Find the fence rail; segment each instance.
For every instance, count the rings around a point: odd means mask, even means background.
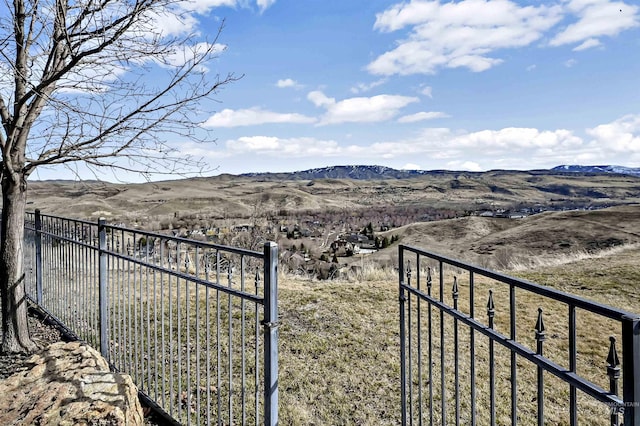
[[[111,225],[102,220],[98,223],[44,215],[37,211],[25,215],[25,243],[26,289],[29,299],[80,338],[98,348],[113,368],[131,375],[143,396],[175,422],[186,424],[278,424],[277,245],[266,242],[261,252],[217,245]]]
[[[399,249],[399,293],[402,424],[530,424],[537,418],[537,424],[609,424],[640,425],[640,319],[637,315],[555,290],[402,244]],[[541,306],[536,313],[529,310],[531,305]]]

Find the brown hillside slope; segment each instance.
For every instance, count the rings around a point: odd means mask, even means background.
[[[566,206],[579,207],[640,203],[640,177],[620,175],[600,175],[564,174],[520,171],[491,171],[483,173],[446,172],[408,179],[388,180],[367,180],[333,179],[266,181],[255,178],[224,175],[207,178],[188,179],[140,184],[116,184],[95,182],[47,181],[29,183],[29,199],[31,206],[53,214],[92,218],[104,215],[115,220],[146,216],[160,218],[176,214],[205,214],[217,217],[246,217],[257,212],[264,214],[282,209],[293,210],[322,210],[333,209],[348,210],[384,206],[423,206],[427,208],[466,210],[542,205],[552,207]]]
[[[636,206],[622,206],[590,211],[581,210],[560,212],[549,212],[531,216],[523,219],[503,219],[478,217],[474,216],[435,222],[415,223],[387,232],[386,235],[398,235],[402,244],[420,247],[430,251],[459,258],[485,266],[508,268],[510,264],[526,262],[531,258],[547,258],[587,251],[591,252],[619,245],[640,243],[640,205]],[[394,260],[397,249],[394,245],[371,256],[371,261],[387,262]]]

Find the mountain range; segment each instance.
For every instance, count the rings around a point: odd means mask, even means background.
[[[482,173],[480,172],[469,172],[438,170],[399,170],[388,167],[375,165],[343,165],[317,168],[294,172],[272,173],[248,173],[240,175],[265,181],[284,180],[342,179],[368,180],[375,179],[404,179],[427,175],[457,175],[464,174],[468,175]],[[531,172],[550,173],[612,174],[623,174],[640,176],[640,168],[635,168],[611,165],[581,166],[583,165],[560,165],[548,170],[535,170]]]
[[[553,171],[565,172],[586,173],[606,173],[625,174],[629,175],[640,176],[640,168],[634,168],[622,166],[610,165],[596,165],[592,166],[572,165],[560,165],[562,166],[557,166],[551,169]]]

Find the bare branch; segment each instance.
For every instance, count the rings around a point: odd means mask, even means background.
[[[5,94],[13,98],[13,116],[4,103],[4,93],[0,88],[0,115],[5,133],[0,139],[5,170],[12,174],[18,171],[28,176],[39,166],[82,162],[91,167],[111,167],[146,173],[179,169],[196,172],[203,169],[201,161],[184,156],[166,142],[170,135],[177,135],[181,140],[210,141],[209,132],[198,125],[204,120],[200,102],[211,101],[220,88],[240,78],[230,74],[223,78],[211,75],[206,67],[224,49],[218,43],[222,24],[213,40],[194,44],[187,38],[165,37],[148,24],[148,17],[160,10],[162,14],[175,4],[175,0],[100,0],[83,0],[70,4],[61,0],[15,0],[13,21],[12,38],[4,41],[7,46],[0,55],[0,65],[13,73],[14,83],[10,93]],[[162,72],[165,76],[148,80],[149,72]],[[172,160],[176,167],[166,167]],[[0,38],[3,29],[0,20]]]

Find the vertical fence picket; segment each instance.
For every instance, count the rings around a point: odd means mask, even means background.
[[[607,364],[607,374],[609,378],[609,391],[614,395],[618,395],[618,381],[620,377],[620,361],[617,353],[616,344],[616,340],[614,336],[610,336],[610,343],[609,352],[606,360]],[[614,406],[610,406],[610,412],[611,426],[618,426],[619,414],[619,407]]]
[[[413,363],[412,348],[413,346],[412,329],[413,331],[412,322],[411,294],[409,292],[406,296],[406,311],[408,328],[407,331],[407,355],[408,369],[407,373],[408,399],[410,402],[408,415],[409,421],[409,425],[412,425],[414,417],[413,410]],[[407,261],[407,266],[405,272],[407,285],[411,286],[411,279],[412,273],[410,261]]]
[[[230,319],[228,322],[228,386],[228,414],[229,424],[233,424],[233,400],[235,388],[233,382],[233,323]],[[228,286],[231,290],[233,281],[233,266],[230,260],[227,264],[227,274]],[[231,296],[227,296],[228,304],[228,313],[229,318],[232,318],[233,309]]]
[[[441,403],[441,424],[443,425],[447,424],[447,402],[445,356],[445,326],[444,313],[441,309],[439,312],[440,338],[440,381]],[[440,261],[438,266],[439,270],[439,301],[444,304],[444,263]]]
[[[454,384],[455,406],[455,425],[458,426],[460,423],[460,385],[459,380],[460,376],[459,355],[459,347],[458,324],[457,318],[454,318]],[[453,309],[457,311],[458,309],[458,302],[459,294],[458,281],[456,276],[454,276],[454,281],[452,289]]]
[[[42,263],[42,227],[41,214],[39,209],[36,209],[34,216],[34,229],[35,259],[36,296],[36,303],[39,305],[43,305],[42,270],[43,272]]]
[[[576,338],[576,311],[575,306],[571,304],[569,308],[568,328],[569,332],[569,368],[571,372],[576,373],[577,371],[577,361]],[[577,426],[577,397],[576,386],[570,385],[569,405],[570,423],[571,426]]]
[[[254,326],[255,328],[255,342],[256,342],[254,363],[255,363],[254,375],[255,385],[255,412],[256,424],[260,424],[260,408],[259,403],[261,391],[259,387],[259,339],[260,328],[259,326],[260,322],[259,315],[259,307],[256,303],[254,312],[255,320]],[[260,272],[259,268],[256,268],[255,278],[254,282],[255,286],[255,294],[258,294],[260,286]]]
[[[400,389],[401,411],[401,421],[402,425],[407,425],[407,406],[412,403],[406,399],[407,380],[406,375],[406,332],[405,315],[406,292],[403,285],[405,280],[404,260],[403,256],[404,252],[401,251],[399,255],[399,300],[400,349],[401,368],[400,375]]]
[[[539,426],[544,426],[544,370],[540,365],[537,368],[537,417]],[[539,357],[543,355],[543,344],[546,339],[546,334],[544,325],[542,308],[538,308],[538,315],[535,327],[535,337],[537,346],[536,353]]]
[[[469,371],[470,379],[470,425],[472,426],[476,426],[476,383],[475,370],[476,366],[475,351],[475,331],[473,327],[469,327],[470,366],[470,373]],[[474,273],[470,271],[469,278],[469,317],[474,320],[475,314],[475,288]]]
[[[265,374],[264,421],[266,425],[275,426],[278,424],[278,403],[279,399],[278,386],[278,277],[277,267],[278,248],[275,243],[267,242],[264,246],[264,295],[265,299],[264,312],[264,319],[265,337],[264,350],[265,358],[264,362]]]
[[[517,426],[517,375],[516,352],[511,349],[510,356],[510,372],[511,394],[511,426]],[[512,341],[516,341],[517,338],[516,333],[516,293],[514,285],[510,285],[509,288],[510,314],[510,337]]]
[[[489,343],[489,388],[490,410],[490,424],[493,426],[496,424],[496,412],[495,389],[495,363],[494,340],[490,338]],[[487,305],[487,309],[488,325],[490,329],[494,329],[495,306],[493,296],[493,290],[489,290],[489,295]]]
[[[417,321],[417,358],[418,380],[418,414],[419,424],[422,424],[423,418],[423,394],[422,389],[423,385],[422,368],[422,335],[421,298],[417,297],[416,299]],[[419,255],[416,259],[416,285],[418,290],[421,290],[421,264]]]
[[[636,315],[624,315],[622,321],[622,363],[623,369],[622,373],[623,385],[624,415],[624,425],[640,426],[640,317]]]
[[[429,424],[433,426],[434,419],[433,412],[434,414],[433,405],[433,355],[432,318],[432,307],[429,303],[428,312],[428,357],[429,397]],[[428,297],[432,297],[432,277],[431,268],[429,268],[427,272],[427,293]]]
[[[108,279],[106,245],[107,240],[106,235],[105,219],[102,217],[99,221],[99,242],[100,246],[99,251],[99,319],[100,328],[99,332],[100,338],[100,350],[103,357],[109,361],[108,340],[108,302],[107,283]]]

